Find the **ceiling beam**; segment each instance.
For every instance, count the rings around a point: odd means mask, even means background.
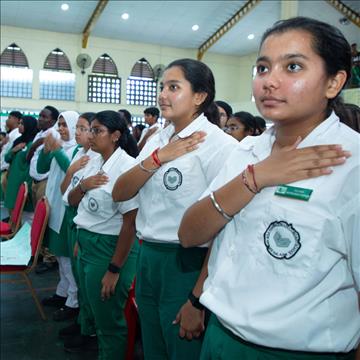
[[[92,30],[96,23],[106,6],[109,0],[99,0],[97,5],[95,9],[87,23],[83,31],[82,46],[85,49],[87,47],[88,39]]]
[[[354,24],[359,27],[360,27],[360,14],[355,11],[343,3],[339,0],[325,0],[341,13],[349,20]]]
[[[212,35],[198,48],[197,59],[201,60],[206,51],[213,45],[227,32],[233,27],[251,10],[262,0],[248,0],[233,16]]]

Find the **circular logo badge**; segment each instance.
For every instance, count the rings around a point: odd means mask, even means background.
[[[264,241],[266,248],[270,255],[278,259],[289,259],[293,257],[297,253],[301,246],[299,233],[296,231],[292,225],[284,221],[276,221],[271,223],[267,229],[264,234]]]
[[[88,207],[90,211],[95,212],[98,210],[99,206],[97,202],[94,198],[90,197],[92,198],[89,198],[88,203]]]
[[[181,172],[176,168],[173,167],[168,169],[165,173],[163,177],[163,181],[165,186],[168,190],[173,191],[180,187],[181,186],[183,177]]]
[[[78,176],[75,175],[72,179],[72,186],[75,187],[79,181],[80,180]]]

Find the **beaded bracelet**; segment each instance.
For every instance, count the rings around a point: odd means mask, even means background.
[[[228,221],[232,220],[233,217],[229,215],[224,211],[216,200],[212,191],[210,194],[210,198],[212,202],[213,205],[220,214]]]

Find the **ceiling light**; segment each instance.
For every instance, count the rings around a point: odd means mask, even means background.
[[[69,5],[67,3],[63,3],[61,6],[61,8],[63,11],[67,11],[69,9]]]
[[[129,18],[129,14],[127,13],[123,13],[121,16],[123,20],[127,20]]]
[[[199,25],[196,24],[192,26],[192,30],[195,31],[199,30]]]
[[[247,38],[250,40],[254,39],[255,35],[253,34],[249,34]]]

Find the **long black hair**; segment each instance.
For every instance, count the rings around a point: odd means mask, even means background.
[[[32,116],[22,116],[21,120],[23,124],[24,129],[24,133],[19,137],[15,140],[12,147],[13,147],[20,143],[26,143],[26,144],[32,141],[38,132],[38,124],[37,119]]]
[[[257,124],[255,119],[253,115],[247,112],[243,111],[239,112],[237,112],[231,115],[231,118],[235,118],[238,121],[243,124],[244,128],[244,130],[250,134],[252,136],[258,135],[257,134]]]
[[[220,118],[218,108],[214,102],[215,94],[215,82],[213,74],[210,68],[205,64],[199,61],[192,59],[185,58],[173,61],[168,65],[166,69],[173,67],[179,67],[182,71],[186,80],[191,84],[192,91],[195,93],[206,93],[207,96],[203,103],[198,107],[197,115],[204,113],[208,120],[218,126],[220,126]]]
[[[95,117],[96,113],[92,112],[84,112],[86,113],[82,113],[79,117],[80,119],[80,117],[88,121],[88,122],[90,126],[91,122]]]
[[[115,133],[113,132],[118,131],[122,134],[116,144],[116,147],[120,146],[127,154],[133,157],[137,157],[139,152],[135,140],[129,131],[125,117],[122,113],[110,110],[107,110],[96,113],[94,120],[96,120],[103,125],[108,129],[110,133]]]

